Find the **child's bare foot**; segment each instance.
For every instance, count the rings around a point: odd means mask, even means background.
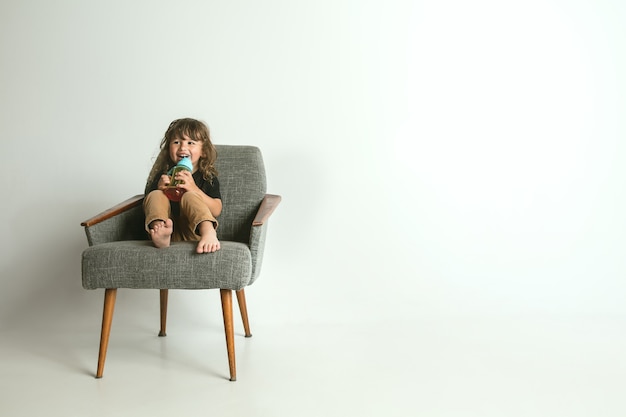
[[[215,252],[220,249],[221,245],[217,237],[216,231],[212,222],[210,221],[204,221],[198,226],[198,230],[201,237],[196,249],[197,253],[211,253]]]
[[[162,248],[169,247],[170,245],[171,236],[173,231],[173,224],[172,220],[168,218],[165,221],[159,220],[152,222],[149,226],[149,231],[153,244],[158,248]]]

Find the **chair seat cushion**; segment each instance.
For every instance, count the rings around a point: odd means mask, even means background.
[[[85,249],[82,255],[82,281],[84,289],[109,288],[159,289],[211,289],[215,288],[237,290],[244,288],[250,281],[252,272],[251,253],[248,246],[239,242],[221,241],[221,249],[214,253],[196,254],[195,249],[198,242],[173,242],[170,247],[159,249],[154,247],[150,241],[134,240],[99,244]]]

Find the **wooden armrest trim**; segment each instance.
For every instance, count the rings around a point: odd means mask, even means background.
[[[119,204],[81,223],[81,226],[87,227],[92,226],[117,215],[141,204],[145,195],[140,194],[126,200]]]
[[[266,194],[260,206],[252,225],[255,226],[260,226],[265,223],[281,201],[282,197],[279,195]]]

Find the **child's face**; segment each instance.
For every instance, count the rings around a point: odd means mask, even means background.
[[[184,134],[182,138],[175,138],[170,141],[169,150],[170,158],[176,163],[186,156],[190,158],[195,172],[198,166],[199,159],[203,156],[202,141],[198,141],[187,136]]]

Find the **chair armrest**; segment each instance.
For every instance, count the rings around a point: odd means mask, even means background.
[[[282,197],[279,195],[266,194],[253,221],[252,226],[261,226],[265,223],[281,201]]]
[[[266,224],[269,218],[280,202],[282,197],[278,195],[266,194],[263,199],[260,205],[251,227],[249,245],[252,257],[252,276],[248,285],[252,284],[259,275],[261,268],[264,250],[265,237],[267,232],[267,228]]]
[[[126,200],[119,204],[81,223],[81,226],[88,227],[95,225],[111,218],[130,209],[142,204],[144,196],[143,194],[139,194]]]

